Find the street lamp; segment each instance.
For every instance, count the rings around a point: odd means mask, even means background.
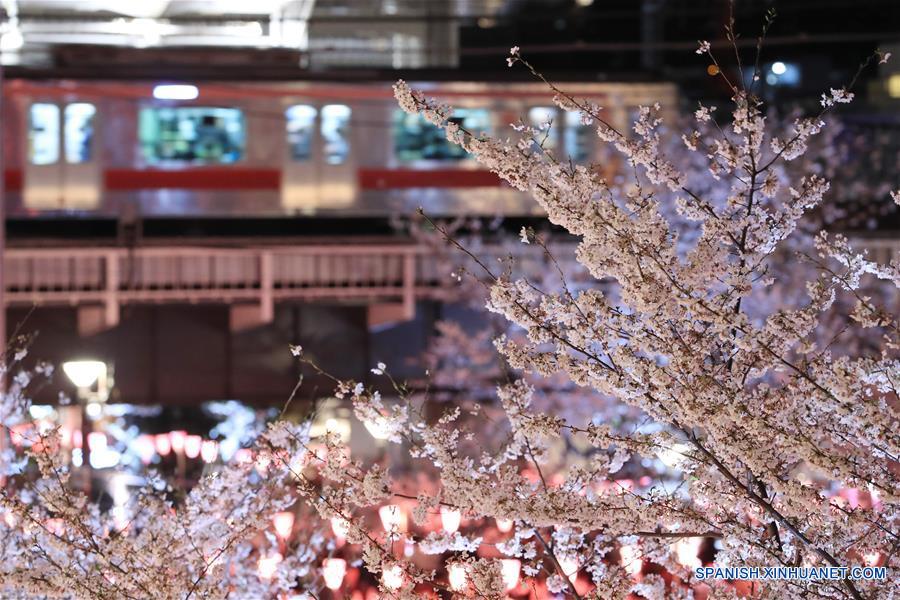
[[[109,367],[105,362],[96,360],[72,360],[62,364],[63,371],[76,387],[80,410],[80,428],[83,439],[88,440],[93,430],[91,419],[99,417],[102,413],[101,404],[108,399],[111,385]],[[91,485],[90,464],[90,449],[87,444],[83,444],[81,450],[81,463],[84,467],[84,480],[85,489],[90,492]]]
[[[107,371],[107,366],[105,362],[94,360],[74,360],[63,363],[63,370],[72,382],[79,390],[84,389],[89,389],[102,378],[105,378]]]

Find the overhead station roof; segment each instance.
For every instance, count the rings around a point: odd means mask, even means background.
[[[140,49],[174,49],[234,51],[290,51],[280,59],[292,61],[301,69],[323,69],[337,67],[401,68],[455,67],[458,59],[458,27],[461,22],[498,14],[508,0],[0,0],[6,16],[0,28],[4,64],[33,68],[52,68],[93,59],[89,47],[105,50]],[[133,54],[112,52],[105,57],[108,63],[135,61]],[[210,62],[202,52],[181,56],[185,61]]]

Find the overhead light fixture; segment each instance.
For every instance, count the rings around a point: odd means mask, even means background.
[[[24,36],[18,28],[14,27],[8,30],[0,36],[0,52],[14,52],[20,50],[24,44]]]
[[[153,97],[157,99],[166,100],[191,100],[196,99],[199,95],[199,91],[197,87],[193,85],[183,84],[160,84],[153,87]]]
[[[77,388],[91,388],[107,371],[107,366],[105,362],[94,360],[76,360],[63,363],[63,371]]]

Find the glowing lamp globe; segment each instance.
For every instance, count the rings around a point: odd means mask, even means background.
[[[76,387],[81,388],[89,388],[95,384],[101,376],[105,375],[107,368],[106,362],[92,360],[76,360],[63,363],[63,371]]]

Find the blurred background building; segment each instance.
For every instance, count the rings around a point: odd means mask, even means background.
[[[234,400],[265,407],[282,403],[299,375],[287,344],[301,344],[331,373],[364,380],[377,361],[387,362],[399,376],[416,377],[424,368],[413,360],[427,344],[436,320],[450,309],[454,285],[445,261],[403,226],[421,205],[432,218],[469,218],[469,231],[482,227],[489,244],[542,218],[534,204],[449,145],[433,127],[398,110],[390,88],[395,79],[406,78],[457,106],[456,118],[471,131],[497,132],[520,118],[535,124],[554,121],[551,144],[581,163],[600,157],[597,139],[577,116],[556,110],[545,87],[521,69],[507,69],[505,59],[514,44],[546,75],[604,106],[613,122],[625,129],[638,105],[660,102],[671,114],[729,94],[694,52],[699,38],[725,50],[729,3],[686,0],[2,0],[2,172],[6,235],[3,275],[7,333],[36,333],[30,356],[59,364],[80,358],[104,362],[115,374],[111,401],[189,408],[205,401]],[[737,44],[750,52],[767,7],[776,6],[779,15],[763,56],[763,95],[780,111],[851,79],[861,59],[879,48],[900,55],[900,6],[895,0],[738,2],[734,16],[743,34]],[[900,63],[893,62],[865,72],[859,89],[863,99],[847,117],[852,126],[883,136],[869,170],[896,174],[900,97]],[[892,253],[895,221],[882,216],[866,219],[875,248]],[[60,388],[74,394],[75,386],[60,374],[37,400],[52,403]]]

